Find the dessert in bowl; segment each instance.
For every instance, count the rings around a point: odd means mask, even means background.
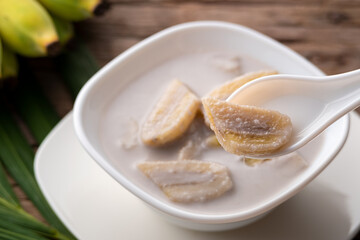
[[[191,115],[191,122],[186,116],[178,126],[187,126],[179,136],[160,146],[142,136],[144,124],[169,84],[176,78],[200,99],[215,91],[220,86],[266,72],[276,71],[281,73],[322,76],[322,72],[303,58],[291,50],[271,39],[246,27],[223,22],[205,21],[181,24],[162,31],[146,39],[127,50],[101,69],[84,87],[79,94],[74,107],[74,121],[76,133],[83,146],[97,163],[124,187],[172,221],[182,226],[194,229],[210,231],[223,230],[243,226],[256,220],[301,190],[327,166],[340,150],[345,141],[349,126],[348,116],[341,118],[316,138],[296,153],[279,158],[260,162],[229,153],[220,147],[211,146],[212,133],[203,117],[198,114]],[[220,194],[206,194],[188,201],[171,198],[157,182],[142,171],[140,165],[160,162],[177,164],[177,161],[183,161],[219,164],[226,167],[231,184]],[[192,184],[201,182],[190,180],[193,176],[186,175],[180,184]]]

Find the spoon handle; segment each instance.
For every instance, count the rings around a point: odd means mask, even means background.
[[[337,118],[338,118],[344,115],[359,106],[360,106],[360,69],[357,70],[337,75],[329,76],[327,82],[326,80],[327,89],[329,89],[328,101],[327,107],[333,109],[337,112],[336,114]]]

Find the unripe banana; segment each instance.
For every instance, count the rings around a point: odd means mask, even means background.
[[[9,45],[16,52],[25,56],[32,57],[37,57],[52,54],[58,50],[59,46],[58,37],[53,23],[48,13],[39,3],[34,0],[18,0],[14,1],[4,0],[0,0],[0,33],[5,43]]]
[[[52,19],[55,26],[56,31],[58,35],[60,44],[63,46],[74,36],[74,29],[72,23],[53,14],[50,14]]]
[[[103,13],[107,9],[107,5],[104,0],[37,0],[41,3],[51,12],[60,17],[67,20],[72,21],[80,21],[86,19],[95,15],[99,15]]]

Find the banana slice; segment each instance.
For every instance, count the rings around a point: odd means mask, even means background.
[[[161,189],[170,200],[177,202],[201,202],[219,197],[232,188],[232,182],[227,167],[217,163],[194,160],[188,160],[184,161],[156,161],[142,162],[136,166],[149,178],[161,188]]]
[[[199,99],[181,82],[177,80],[173,80],[168,87],[166,91],[157,104],[142,127],[141,138],[144,144],[151,146],[161,146],[178,138],[183,135],[188,128],[195,117],[200,105]]]
[[[186,142],[186,143],[180,150],[178,156],[178,160],[187,160],[196,158],[196,156],[200,153],[202,149],[200,145],[194,140],[190,140]]]
[[[276,71],[270,70],[268,71],[263,71],[251,72],[240,76],[228,82],[227,82],[220,86],[214,89],[209,93],[204,97],[210,97],[223,100],[227,99],[233,92],[248,82],[253,80],[264,76],[273,75],[279,73]]]
[[[205,139],[204,142],[205,146],[212,148],[214,148],[221,147],[221,146],[218,140],[217,139],[215,134],[214,134],[210,136]]]
[[[292,125],[289,117],[276,111],[269,110],[251,106],[233,104],[222,100],[211,98],[203,98],[203,104],[206,112],[209,118],[211,129],[214,131],[219,142],[225,150],[233,154],[251,156],[259,156],[276,151],[278,149],[288,142],[291,136],[292,130]]]
[[[248,82],[261,77],[271,75],[278,74],[278,72],[273,70],[265,70],[261,71],[251,72],[240,76],[230,81],[223,84],[223,85],[219,86],[206,95],[205,98],[211,97],[214,98],[218,99],[223,100],[227,99],[233,92]],[[205,123],[207,126],[211,126],[210,125],[206,112],[205,112],[202,107],[201,110],[204,116]]]
[[[259,159],[244,157],[244,161],[247,166],[253,167],[266,162],[269,161],[271,161],[271,159]]]

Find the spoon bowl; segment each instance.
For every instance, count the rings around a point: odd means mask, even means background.
[[[284,155],[292,152],[302,147],[317,136],[338,119],[360,105],[360,69],[353,71],[336,75],[320,77],[308,76],[288,75],[282,74],[263,77],[248,83],[241,87],[230,96],[226,101],[244,105],[250,105],[262,107],[278,111],[289,116],[291,118],[293,126],[293,132],[290,141],[284,146],[275,152],[260,156],[258,158],[266,158]]]

